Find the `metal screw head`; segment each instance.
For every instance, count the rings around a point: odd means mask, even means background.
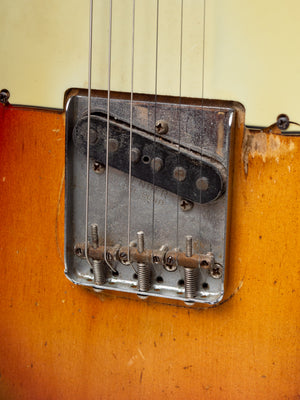
[[[156,255],[154,255],[152,259],[153,263],[157,264],[160,263],[160,257]]]
[[[164,265],[163,264],[164,269],[168,271],[168,272],[172,272],[176,271],[177,267],[175,258],[171,256],[169,256],[169,258],[168,256]]]
[[[110,252],[106,252],[106,258],[108,262],[112,262],[113,261],[113,257],[111,253]]]
[[[128,257],[126,252],[121,252],[119,255],[120,261],[123,263],[127,263],[128,261]]]
[[[4,104],[8,103],[9,98],[10,96],[10,92],[6,89],[2,89],[0,93],[0,102]]]
[[[276,123],[278,127],[280,130],[284,130],[288,129],[290,122],[289,117],[285,114],[281,114],[277,117],[277,121]]]
[[[93,169],[95,173],[100,174],[104,173],[105,169],[105,166],[102,164],[96,161],[95,160],[93,167]]]
[[[220,279],[222,277],[223,273],[223,269],[221,265],[216,263],[210,271],[210,275],[215,279]]]
[[[207,260],[203,260],[200,262],[200,266],[205,269],[207,269],[209,266],[209,264]]]
[[[75,255],[81,258],[83,258],[85,255],[84,249],[81,248],[80,245],[77,245],[74,247],[74,251]]]
[[[174,265],[175,264],[175,260],[172,256],[168,256],[170,257],[167,257],[166,264],[170,265]]]
[[[166,121],[162,120],[158,120],[155,125],[155,129],[156,133],[162,135],[162,134],[166,134],[168,131],[168,123]]]
[[[189,211],[193,208],[194,204],[193,202],[185,199],[181,199],[179,204],[182,211]]]
[[[173,176],[177,181],[181,182],[185,180],[186,178],[187,172],[185,168],[178,166],[180,167],[176,167],[173,172]]]

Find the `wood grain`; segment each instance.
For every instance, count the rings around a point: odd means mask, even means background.
[[[248,176],[244,173],[242,155],[242,129],[238,132],[235,148],[235,171],[233,187],[229,274],[226,301],[216,308],[197,310],[95,294],[73,285],[65,278],[62,257],[63,237],[64,116],[60,112],[0,106],[1,197],[0,224],[1,253],[0,306],[1,316],[0,399],[186,399],[298,399],[300,395],[299,362],[299,252],[300,138],[285,138],[278,136],[278,150],[270,149],[270,136],[266,137],[267,151],[258,147],[249,151]]]

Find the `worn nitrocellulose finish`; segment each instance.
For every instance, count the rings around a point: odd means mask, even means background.
[[[243,154],[243,129],[238,130],[234,150],[235,155],[230,238],[229,274],[225,301],[217,307],[200,310],[163,305],[141,300],[130,300],[103,294],[97,295],[74,285],[65,278],[62,255],[64,227],[63,219],[64,207],[64,114],[50,111],[0,106],[1,198],[1,249],[0,310],[1,314],[0,383],[0,399],[168,399],[297,399],[299,395],[299,349],[297,345],[299,334],[299,250],[300,138],[266,134],[257,140],[249,140]],[[248,175],[244,169],[246,156],[248,161]]]

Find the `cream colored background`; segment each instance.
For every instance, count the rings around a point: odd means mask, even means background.
[[[300,53],[299,49],[300,27],[300,0],[206,0],[206,26],[204,76],[204,97],[238,100],[246,106],[246,120],[248,124],[267,125],[273,123],[279,113],[284,112],[300,123],[299,101],[300,91]],[[62,108],[64,91],[71,87],[87,87],[89,0],[22,0],[6,1],[2,0],[0,4],[1,20],[0,46],[1,50],[0,77],[0,87],[11,90],[11,103]],[[180,0],[160,0],[159,21],[158,84],[158,94],[179,95]],[[202,24],[203,0],[184,0],[182,96],[202,97]],[[136,0],[136,15],[134,92],[153,93],[155,85],[155,34],[156,0]],[[132,0],[113,0],[112,90],[130,91]],[[94,0],[94,23],[93,88],[107,89],[108,13],[108,0]]]

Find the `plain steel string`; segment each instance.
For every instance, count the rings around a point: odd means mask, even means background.
[[[202,99],[202,127],[200,133],[200,141],[201,155],[202,153],[203,138],[204,128],[204,86],[205,54],[205,32],[206,10],[206,0],[203,0],[203,23],[202,44],[203,45],[202,52],[202,95],[201,93]],[[201,211],[199,214],[199,241],[201,244]],[[202,196],[202,192],[200,189],[200,195],[199,200],[201,205]],[[202,175],[202,164],[201,162],[200,169],[200,178]]]
[[[108,192],[109,166],[108,161],[109,163],[109,141],[110,119],[110,98],[111,76],[111,54],[112,32],[112,0],[110,0],[109,24],[109,38],[108,61],[108,79],[107,102],[107,118],[106,141],[106,162],[105,185],[106,183],[105,190],[105,215],[104,238],[104,259],[106,263],[113,272],[117,272],[116,271],[107,259],[107,237],[108,203]]]
[[[128,242],[128,261],[130,264],[130,239],[131,217],[131,195],[132,161],[132,136],[133,114],[133,92],[134,70],[134,48],[135,26],[135,0],[133,0],[133,6],[132,13],[133,13],[132,20],[132,51],[131,74],[131,88],[130,111],[130,133],[129,156],[129,167],[128,190],[128,230],[127,234]]]
[[[180,158],[180,154],[181,132],[181,116],[182,94],[182,57],[183,35],[183,0],[181,0],[181,14],[180,19],[181,17],[180,28],[180,71],[179,84],[179,99],[178,128],[179,133],[178,140],[177,167],[179,164]],[[177,204],[177,216],[176,237],[176,248],[179,249],[179,194],[178,196],[179,188],[179,180],[177,180],[177,195],[178,199]]]
[[[87,136],[87,145],[86,168],[86,186],[85,209],[85,256],[89,264],[91,265],[88,256],[88,226],[89,204],[89,168],[90,146],[90,130],[91,108],[91,90],[92,68],[92,45],[93,23],[93,0],[90,0],[89,28],[89,44],[88,67],[88,113]]]
[[[157,0],[156,19],[156,44],[155,65],[155,101],[154,122],[154,130],[153,155],[154,153],[153,162],[153,193],[152,214],[152,257],[153,259],[154,243],[154,239],[155,217],[155,157],[156,135],[156,130],[155,128],[157,112],[157,85],[158,75],[157,77],[158,69],[158,38],[159,16],[159,0]]]

